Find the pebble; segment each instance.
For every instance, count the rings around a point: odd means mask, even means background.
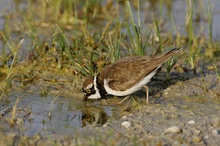
[[[194,129],[195,136],[196,134],[197,136],[201,134],[201,131],[196,129]]]
[[[131,126],[131,122],[127,121],[125,121],[121,123],[122,126],[126,128],[129,128]]]
[[[164,96],[168,95],[170,90],[172,89],[168,88],[164,90],[163,94]]]
[[[213,131],[212,129],[212,134],[215,136],[220,136],[220,130],[214,129]]]
[[[109,126],[109,123],[106,123],[102,126],[105,128]]]
[[[209,139],[209,137],[210,136],[206,135],[205,134],[204,139]]]
[[[193,139],[193,141],[197,142],[201,142],[202,141],[202,137],[200,136],[194,136]]]
[[[17,118],[16,121],[17,124],[23,124],[24,123],[24,119],[22,118]]]
[[[172,126],[168,128],[162,133],[167,134],[178,134],[182,132],[182,129],[180,127],[174,126]]]
[[[171,118],[175,119],[179,117],[179,115],[177,114],[171,114],[170,117]]]
[[[212,125],[215,127],[220,127],[220,118],[218,117],[214,118],[212,121]]]
[[[195,121],[194,120],[190,120],[189,122],[188,120],[188,124],[193,125],[191,124],[195,124]]]

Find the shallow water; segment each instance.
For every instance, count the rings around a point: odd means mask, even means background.
[[[121,110],[121,107],[110,106],[106,106],[99,104],[100,100],[94,103],[87,106],[82,104],[81,97],[61,95],[57,96],[52,94],[42,95],[39,85],[35,86],[27,86],[22,89],[9,91],[6,101],[0,103],[0,109],[2,116],[0,122],[0,130],[6,133],[9,132],[14,132],[18,134],[30,136],[34,136],[38,133],[45,136],[52,134],[72,134],[75,129],[85,126],[89,124],[94,123],[97,125],[102,125],[112,118],[118,117],[117,116],[116,112]],[[185,1],[179,1],[172,1],[171,8],[164,6],[163,13],[165,23],[164,29],[172,32],[172,22],[170,17],[170,13],[174,14],[173,15],[176,27],[183,33],[185,28],[185,16],[186,12]],[[217,40],[220,32],[220,14],[220,1],[215,0],[211,0],[211,3],[215,3],[214,7],[213,20],[213,37]],[[0,5],[1,14],[0,17],[0,29],[3,29],[4,27],[5,20],[3,16],[14,9],[15,7],[12,0],[1,0]],[[196,32],[198,33],[203,28],[205,33],[208,37],[209,31],[207,19],[207,13],[201,16],[201,20],[197,24],[198,26]],[[15,120],[15,124],[10,125],[8,121],[11,117],[12,110],[18,96],[19,99],[16,110]],[[141,19],[145,19],[145,21],[154,21],[150,14],[145,14],[145,8],[143,8],[141,14]],[[204,0],[205,4],[204,8],[207,12],[207,7],[208,0]],[[146,3],[141,7],[150,7],[150,3]],[[0,42],[0,49],[2,48],[2,44]],[[26,46],[25,48],[30,48]]]
[[[38,91],[36,86],[35,90],[31,89],[15,92],[11,91],[8,96],[9,101],[5,101],[0,103],[1,115],[3,116],[0,121],[0,126],[2,131],[7,132],[13,131],[18,134],[30,136],[34,136],[38,133],[45,136],[48,134],[70,134],[74,133],[74,129],[88,125],[92,124],[101,125],[107,122],[108,118],[112,117],[112,106],[103,106],[99,105],[95,106],[90,106],[86,107],[79,98],[71,97],[66,97],[61,95],[57,96],[47,95],[49,96],[44,97],[37,93]],[[15,124],[10,126],[8,121],[7,123],[7,119],[11,119],[12,115],[12,110],[14,105],[17,98],[19,98],[16,108]],[[5,113],[4,109],[7,109]]]

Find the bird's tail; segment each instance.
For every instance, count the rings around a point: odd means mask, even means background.
[[[153,62],[158,65],[160,65],[167,61],[167,60],[182,49],[184,47],[179,47],[181,48],[175,48],[171,50],[164,54],[154,56],[152,59],[156,60]]]
[[[178,52],[184,48],[182,47],[178,48],[175,48],[167,52],[166,54],[172,54],[172,55]]]

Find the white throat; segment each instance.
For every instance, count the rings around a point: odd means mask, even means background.
[[[96,79],[97,81],[97,76],[95,76],[93,81],[95,92],[96,90],[95,94],[90,95],[88,98],[89,99],[97,99],[101,98],[101,97],[98,87],[97,89]]]

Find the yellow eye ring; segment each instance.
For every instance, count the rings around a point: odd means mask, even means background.
[[[92,90],[88,89],[87,88],[86,93],[90,94],[88,93],[91,93],[91,91]]]
[[[86,116],[86,119],[89,123],[90,121],[90,116]]]

